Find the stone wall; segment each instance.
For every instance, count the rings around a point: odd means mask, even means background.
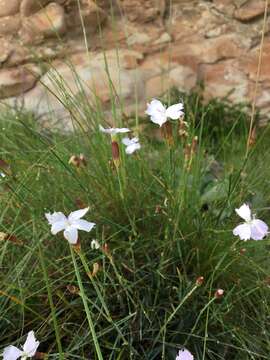
[[[97,97],[105,110],[110,108],[111,91],[108,78],[112,81],[115,90],[124,101],[124,112],[128,114],[134,112],[134,104],[138,103],[139,111],[144,112],[146,101],[160,95],[173,86],[184,91],[190,91],[196,87],[198,83],[204,82],[204,96],[206,100],[214,96],[227,99],[232,102],[250,102],[253,98],[265,5],[265,0],[96,0],[0,0],[0,33],[2,48],[0,55],[0,100],[11,105],[22,103],[27,109],[47,118],[54,111],[53,119],[67,119],[71,116],[62,104],[68,103],[69,110],[74,106],[73,116],[79,111],[73,98],[95,104]],[[257,103],[265,120],[268,116],[270,105],[270,51],[269,20],[267,20],[266,32],[262,60],[262,66],[258,91]],[[64,96],[61,87],[64,82],[69,89],[70,97]],[[61,104],[53,93],[63,100]]]

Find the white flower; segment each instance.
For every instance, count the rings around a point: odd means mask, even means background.
[[[16,347],[11,345],[5,348],[3,354],[3,360],[16,360],[20,358],[20,356],[22,360],[25,360],[34,356],[40,343],[36,339],[33,331],[30,331],[27,336],[27,338],[21,350],[20,349]]]
[[[125,152],[128,154],[131,154],[137,150],[138,150],[142,147],[141,146],[139,142],[139,139],[136,137],[130,139],[127,137],[126,137],[122,139],[122,143],[126,146]]]
[[[176,360],[194,360],[194,358],[192,354],[187,350],[186,349],[183,349],[179,350],[179,352],[176,358]]]
[[[169,118],[176,120],[180,118],[185,113],[182,111],[184,107],[182,103],[175,104],[166,108],[159,100],[153,99],[150,104],[147,104],[147,109],[145,113],[149,115],[152,122],[157,124],[161,127],[167,120]]]
[[[7,176],[2,172],[0,172],[0,177],[5,178]]]
[[[64,236],[70,244],[76,244],[78,239],[78,230],[82,230],[88,232],[90,232],[95,225],[95,223],[89,222],[85,220],[81,219],[84,215],[88,212],[89,208],[84,208],[86,209],[82,209],[69,213],[71,214],[67,217],[61,212],[54,212],[53,214],[47,213],[45,215],[48,221],[51,226],[51,233],[54,235],[61,231],[64,231]]]
[[[235,209],[236,213],[243,219],[246,221],[244,223],[239,225],[235,228],[234,227],[233,233],[235,236],[239,236],[241,240],[247,240],[251,239],[256,240],[261,240],[267,235],[268,231],[268,227],[266,223],[265,223],[261,220],[255,218],[255,216],[251,217],[251,211],[248,205],[244,204],[238,209]]]
[[[91,249],[96,249],[96,250],[100,248],[100,246],[99,242],[95,239],[94,238],[91,242]]]
[[[130,129],[126,128],[110,128],[106,129],[104,128],[100,125],[99,124],[99,128],[101,132],[109,134],[112,136],[116,135],[118,133],[125,133],[130,132]]]

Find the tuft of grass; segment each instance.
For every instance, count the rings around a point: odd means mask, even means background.
[[[193,353],[195,359],[269,359],[269,315],[270,310],[268,240],[242,242],[233,237],[232,229],[239,221],[233,211],[244,202],[249,202],[260,217],[269,222],[269,132],[267,128],[259,130],[255,144],[245,158],[248,129],[246,116],[242,110],[214,100],[206,106],[198,94],[186,95],[173,91],[168,98],[172,104],[175,99],[183,98],[188,127],[186,139],[179,136],[178,122],[173,122],[173,145],[165,141],[148,119],[129,120],[128,125],[140,139],[143,149],[131,156],[126,155],[120,141],[121,164],[118,170],[112,164],[109,137],[98,132],[98,123],[105,124],[102,112],[88,111],[89,127],[77,128],[71,135],[42,130],[34,118],[22,110],[2,112],[0,116],[1,157],[11,168],[0,168],[6,175],[1,181],[1,232],[6,234],[0,244],[0,320],[1,346],[22,343],[22,336],[33,329],[41,343],[39,351],[45,353],[49,359],[169,359],[175,359],[177,349],[184,346]],[[52,236],[44,215],[47,211],[60,211],[67,213],[84,206],[91,206],[87,217],[98,225],[90,234],[80,233],[81,252],[70,251],[67,241],[60,235]],[[68,162],[72,154],[85,154],[87,165],[77,168]],[[186,149],[196,136],[198,143],[191,158]],[[98,250],[91,250],[91,239],[97,239],[103,247]],[[214,295],[218,287],[226,291],[221,299],[216,299]],[[93,275],[93,267],[97,262],[100,270]],[[201,285],[196,281],[201,275],[205,278]],[[120,125],[124,119],[117,119]]]

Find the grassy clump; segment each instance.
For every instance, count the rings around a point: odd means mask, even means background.
[[[189,125],[186,140],[179,137],[177,125],[173,123],[174,145],[170,146],[164,140],[152,136],[155,125],[142,118],[139,123],[148,123],[143,132],[131,121],[129,125],[140,138],[142,151],[128,157],[121,148],[121,165],[118,171],[112,166],[109,137],[99,132],[97,123],[94,129],[79,129],[72,134],[44,133],[30,116],[22,112],[1,113],[1,157],[11,167],[3,169],[8,175],[1,180],[1,231],[9,235],[0,244],[1,285],[0,290],[0,320],[1,346],[22,343],[22,335],[33,329],[41,343],[39,351],[46,353],[50,359],[96,359],[94,344],[82,300],[86,302],[95,326],[95,333],[104,359],[174,359],[178,348],[185,346],[194,354],[195,359],[268,359],[270,347],[269,332],[269,311],[270,307],[268,241],[243,243],[232,236],[232,229],[239,221],[233,210],[248,201],[265,221],[269,220],[269,168],[265,166],[269,162],[267,129],[261,131],[254,146],[245,160],[248,127],[246,116],[242,111],[216,101],[204,106],[198,95],[184,96],[186,120]],[[85,206],[91,206],[87,218],[98,225],[90,234],[80,232],[81,254],[70,253],[69,245],[62,235],[52,236],[43,213],[56,210],[66,213]],[[70,155],[84,153],[88,166],[77,168],[69,163]],[[192,142],[198,136],[198,144],[191,160],[187,155],[187,144]],[[80,293],[71,254],[79,271],[84,291]],[[91,239],[98,239],[104,250],[91,250]],[[221,299],[215,299],[214,295],[218,287],[226,291]],[[92,272],[94,263],[99,263],[99,271],[93,276],[86,273]],[[101,114],[94,113],[93,117],[104,124]],[[200,275],[205,278],[200,286],[195,282]]]

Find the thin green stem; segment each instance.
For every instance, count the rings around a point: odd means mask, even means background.
[[[103,358],[99,344],[95,330],[90,311],[87,301],[85,293],[80,274],[78,266],[76,260],[74,252],[74,250],[71,245],[70,248],[73,263],[80,291],[80,295],[82,299],[87,318],[90,330],[93,340],[96,352],[99,360],[103,360]]]
[[[39,256],[44,278],[46,285],[48,297],[49,302],[51,310],[51,314],[53,321],[54,328],[59,355],[60,360],[64,360],[65,359],[63,353],[60,335],[57,320],[56,314],[55,307],[53,302],[52,293],[49,280],[46,266],[40,241],[38,242]]]

